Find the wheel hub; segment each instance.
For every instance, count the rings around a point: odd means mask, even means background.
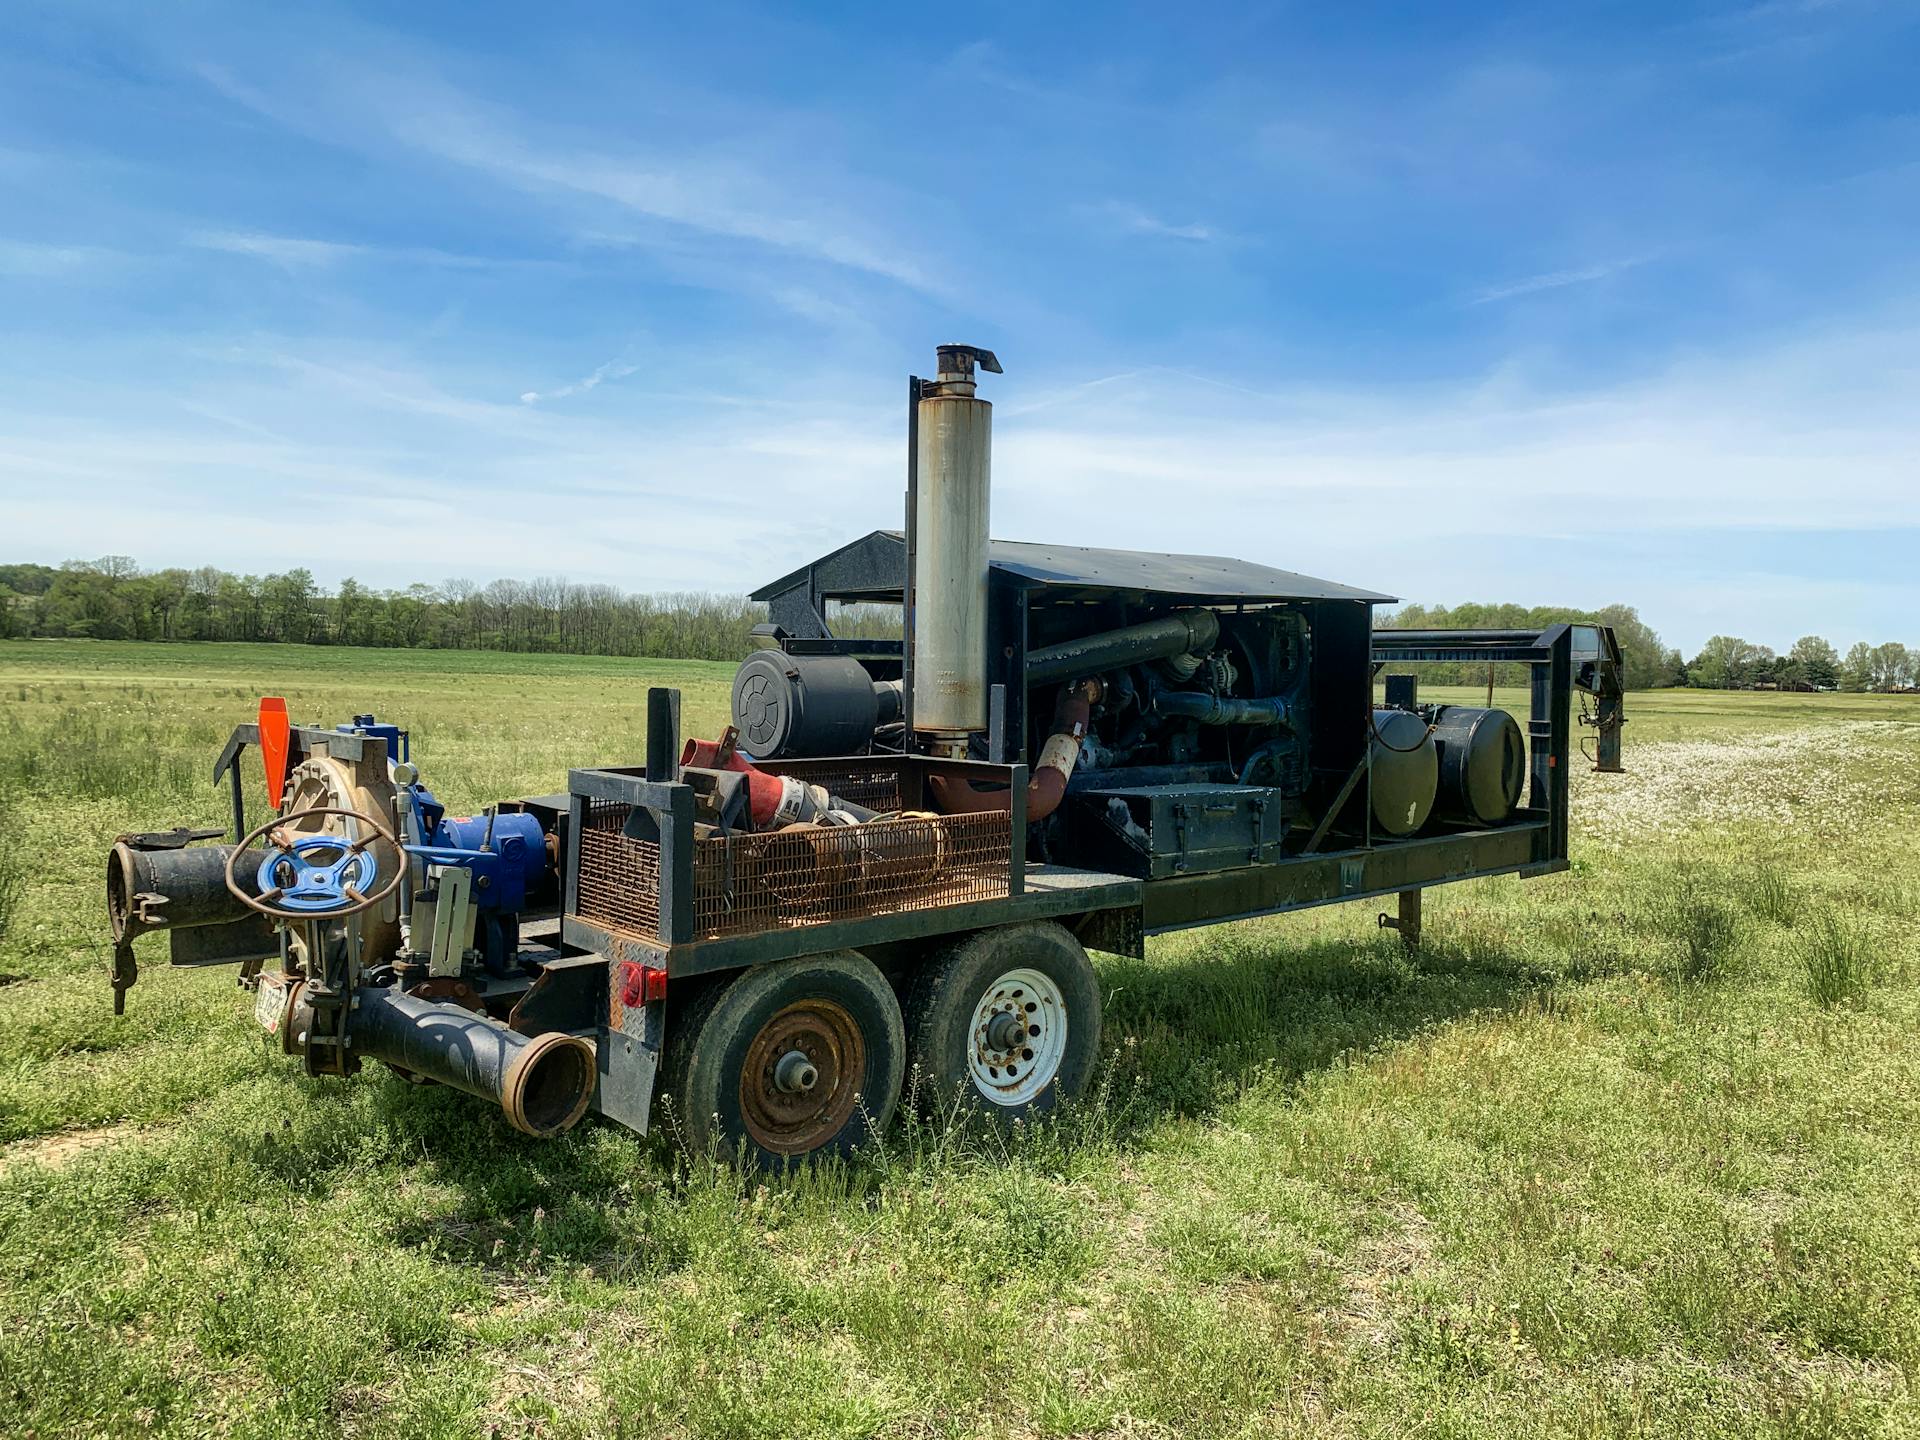
[[[750,1041],[740,1080],[740,1109],[747,1133],[760,1147],[778,1154],[802,1154],[821,1147],[839,1133],[853,1116],[866,1067],[866,1046],[858,1025],[849,1012],[834,1001],[816,998],[795,1002],[773,1016]]]
[[[1066,1052],[1068,1017],[1064,994],[1051,978],[1034,969],[1020,968],[1006,972],[986,988],[976,1006],[970,1028],[969,1072],[977,1090],[987,1099],[1010,1106],[1026,1104],[1039,1097],[1055,1079]]]
[[[988,1022],[986,1029],[988,1046],[993,1052],[1010,1052],[1027,1037],[1027,1028],[1013,1009],[996,1012]]]
[[[783,1055],[775,1065],[774,1082],[778,1089],[789,1094],[800,1094],[812,1091],[819,1079],[819,1072],[804,1051],[792,1050]]]

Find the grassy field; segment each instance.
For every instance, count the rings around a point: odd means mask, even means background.
[[[265,1053],[228,972],[170,972],[154,953],[121,1021],[109,1014],[100,878],[105,847],[120,830],[226,818],[208,772],[220,742],[262,691],[286,694],[296,718],[334,721],[368,709],[413,728],[426,778],[455,806],[563,786],[567,765],[637,758],[646,684],[680,684],[692,733],[722,722],[728,666],[493,655],[7,642],[0,657],[0,1430],[11,1434],[637,1436],[1891,1435],[1920,1433],[1920,857],[1920,700],[1662,693],[1630,697],[1626,777],[1575,776],[1574,868],[1542,881],[1480,881],[1432,892],[1425,951],[1409,960],[1361,904],[1155,941],[1145,963],[1099,957],[1112,1051],[1096,1097],[1061,1123],[999,1142],[909,1123],[856,1165],[763,1184],[596,1122],[547,1145],[518,1138],[476,1101],[377,1075],[320,1084]]]

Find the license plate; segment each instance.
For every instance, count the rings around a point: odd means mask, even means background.
[[[255,1020],[269,1035],[277,1035],[284,1017],[286,996],[286,990],[273,980],[263,977],[257,985],[254,1013]]]

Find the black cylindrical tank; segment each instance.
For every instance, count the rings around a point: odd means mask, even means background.
[[[1375,824],[1391,836],[1409,835],[1420,829],[1432,814],[1438,786],[1439,765],[1436,747],[1425,721],[1409,711],[1380,709],[1373,710],[1371,797]]]
[[[735,673],[732,696],[732,718],[746,752],[756,759],[853,754],[867,746],[878,724],[900,718],[898,683],[875,682],[859,661],[843,656],[797,656],[770,649],[750,656]]]
[[[1431,713],[1439,764],[1439,812],[1446,820],[1491,826],[1504,822],[1520,804],[1528,763],[1521,728],[1506,711],[1444,705]]]

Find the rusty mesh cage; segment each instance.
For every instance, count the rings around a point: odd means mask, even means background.
[[[693,872],[694,936],[705,939],[1002,898],[1009,893],[1011,826],[1009,814],[937,815],[891,813],[864,824],[826,827],[803,825],[766,833],[702,834],[696,838]],[[593,801],[580,837],[577,910],[581,917],[611,929],[651,937],[657,935],[660,921],[661,848],[658,842],[631,838],[623,829],[631,807],[613,802]],[[877,809],[898,795],[898,778],[871,772],[832,778],[816,773],[807,776],[845,800]]]
[[[633,839],[622,832],[632,806],[597,800],[589,802],[578,848],[577,912],[585,919],[648,937],[659,934],[660,848],[658,842]]]
[[[773,773],[793,773],[813,784],[821,785],[836,798],[882,814],[897,812],[902,808],[900,777],[895,770],[866,767],[841,770],[822,767],[787,767],[772,763],[761,766]]]

